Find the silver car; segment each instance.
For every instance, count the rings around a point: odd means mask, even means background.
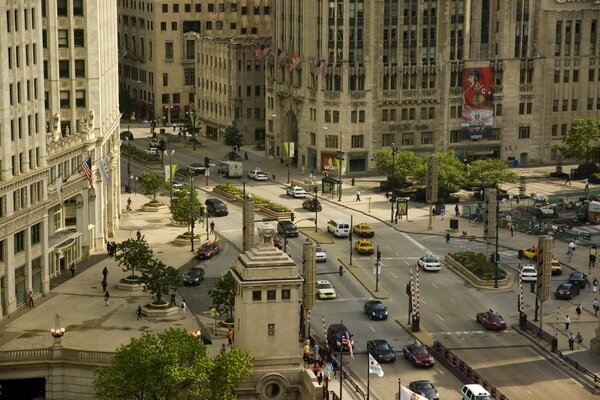
[[[327,255],[324,249],[319,245],[317,245],[315,249],[316,251],[316,262],[326,262],[327,260]]]

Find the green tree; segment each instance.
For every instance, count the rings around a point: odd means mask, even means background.
[[[391,177],[394,182],[406,183],[412,181],[414,177],[422,174],[423,164],[423,160],[414,153],[410,151],[400,150],[396,150],[393,158],[393,151],[389,148],[383,148],[375,153],[374,157],[377,170]]]
[[[170,207],[173,218],[177,223],[186,223],[189,231],[191,223],[192,216],[194,216],[194,221],[198,220],[203,214],[203,209],[204,207],[199,197],[195,188],[191,188],[187,185],[184,185],[176,192]]]
[[[94,372],[96,378],[94,383],[95,397],[102,399],[168,400],[173,399],[235,399],[232,390],[240,381],[251,374],[253,359],[240,349],[234,349],[213,359],[208,355],[206,347],[195,337],[180,329],[171,328],[161,333],[147,333],[118,348],[109,366],[96,368]]]
[[[236,285],[235,280],[233,277],[233,272],[230,270],[216,281],[215,288],[208,292],[209,296],[212,298],[213,304],[219,314],[225,316],[228,321],[233,320],[233,312],[235,303]]]
[[[560,149],[561,153],[565,158],[579,161],[586,160],[586,164],[589,163],[592,153],[598,146],[600,138],[600,121],[595,118],[583,118],[577,117],[571,127],[563,139],[563,145]]]
[[[140,240],[130,239],[117,244],[115,258],[119,266],[123,267],[124,271],[131,271],[131,276],[128,278],[136,278],[135,273],[136,269],[140,270],[144,268],[152,262],[153,262],[153,252],[143,236]]]
[[[156,301],[152,304],[167,304],[162,298],[163,294],[168,294],[170,290],[174,290],[180,286],[182,279],[180,273],[174,268],[165,264],[161,261],[153,259],[151,261],[139,268],[141,275],[139,282],[145,285],[146,289],[152,294],[156,296]]]
[[[519,178],[518,174],[508,168],[506,164],[501,160],[497,159],[484,159],[482,160],[477,160],[471,163],[469,168],[468,179],[469,182],[474,185],[489,188],[499,188],[502,183],[517,183]]]
[[[438,189],[440,196],[446,196],[449,191],[460,189],[460,187],[464,184],[466,176],[465,167],[462,161],[455,156],[455,152],[453,150],[445,152],[438,152],[431,154],[438,158]],[[427,159],[422,159],[422,168],[417,169],[415,176],[416,179],[420,184],[425,185],[426,181],[426,173]]]
[[[232,146],[232,150],[235,152],[237,148],[242,146],[243,142],[243,138],[238,127],[235,122],[230,126],[226,127],[224,130],[224,141],[226,145]]]
[[[143,173],[140,177],[141,185],[143,189],[145,195],[152,196],[153,202],[156,202],[156,198],[159,188],[163,187],[165,183],[164,178],[162,175],[155,173],[150,173],[146,172],[148,173]]]

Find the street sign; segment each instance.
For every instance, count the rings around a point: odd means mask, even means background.
[[[553,239],[549,236],[539,236],[538,243],[538,254],[537,258],[538,268],[538,272],[536,296],[540,301],[544,301],[548,299],[550,295],[551,275],[553,252]]]

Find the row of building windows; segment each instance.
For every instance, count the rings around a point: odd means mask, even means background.
[[[83,5],[85,0],[56,0],[56,6],[57,16],[61,17],[76,16],[84,16],[84,9]],[[48,9],[47,0],[41,0],[42,17],[46,17],[48,14]],[[69,3],[71,3],[71,7],[69,9]],[[71,13],[68,12],[71,11]]]
[[[14,248],[14,255],[19,253],[25,251],[26,247],[26,230],[22,230],[14,234],[13,240]],[[30,239],[31,245],[35,245],[41,243],[41,223],[39,223],[31,226]],[[2,259],[0,261],[4,261],[4,241],[0,241],[0,254],[2,255]],[[17,276],[16,269],[15,271],[15,276]],[[23,268],[19,268],[19,270],[24,270]]]
[[[14,65],[17,69],[21,67],[21,46],[15,46],[14,48],[10,46],[7,50],[8,68],[12,69]],[[35,43],[30,46],[29,44],[25,45],[25,49],[24,53],[25,57],[25,65],[29,66],[31,62],[33,65],[37,65],[37,47]]]
[[[208,13],[221,12],[226,12],[226,5],[223,3],[217,3],[215,8],[215,3],[208,3],[206,10]],[[241,15],[261,15],[260,10],[260,6],[251,7],[243,6],[240,9]],[[180,3],[173,3],[171,6],[171,13],[180,13]],[[237,3],[229,3],[229,11],[234,12],[238,12],[238,7]],[[190,3],[185,3],[183,9],[185,13],[191,12],[192,6]],[[162,6],[162,13],[169,13],[169,4],[164,3]],[[270,6],[263,6],[263,15],[270,15]],[[202,4],[195,4],[194,11],[199,13],[202,12]],[[248,13],[251,9],[252,13]]]
[[[21,104],[23,101],[23,88],[22,82],[16,82],[16,90],[14,83],[9,84],[9,97],[10,105]],[[33,97],[33,99],[38,99],[38,80],[34,78],[33,83],[30,79],[25,82],[25,93],[26,101],[31,101]]]
[[[6,24],[7,32],[13,31],[18,32],[20,28],[20,12],[19,8],[14,10],[6,10]],[[23,24],[24,30],[28,30],[30,26],[32,30],[36,30],[36,16],[34,8],[28,9],[26,8],[22,10],[23,12]]]
[[[277,301],[277,290],[266,290],[266,301]],[[252,290],[252,301],[262,301],[263,294],[263,290]],[[291,291],[288,289],[281,289],[281,300],[290,300],[291,296]]]

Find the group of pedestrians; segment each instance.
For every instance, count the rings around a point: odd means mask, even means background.
[[[106,247],[109,257],[114,257],[116,253],[117,248],[117,244],[113,241],[114,242],[111,242],[107,240],[106,243]]]
[[[327,353],[325,361],[322,359],[320,346],[316,341],[311,349],[309,338],[305,342],[303,350],[303,358],[305,363],[312,366],[312,370],[320,386],[324,380],[329,381],[331,380],[332,376],[336,376],[339,369],[339,363],[334,359],[332,357],[330,352]]]

